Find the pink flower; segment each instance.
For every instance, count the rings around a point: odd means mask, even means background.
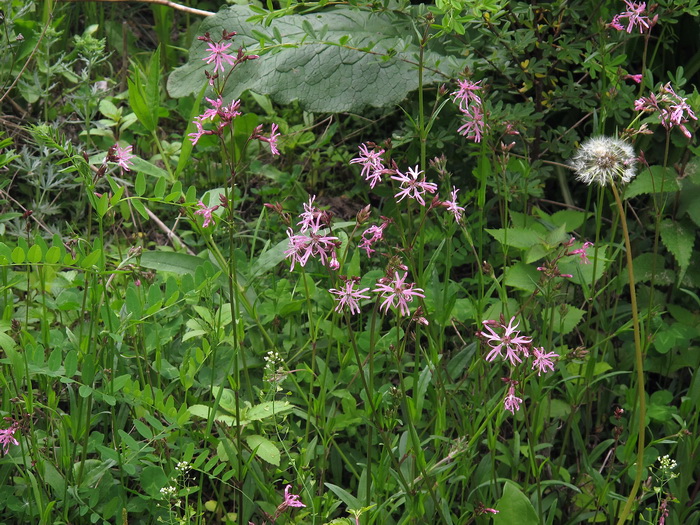
[[[484,119],[484,112],[482,100],[476,93],[483,88],[478,85],[481,81],[475,83],[468,80],[459,80],[459,90],[452,93],[454,100],[458,105],[460,111],[464,118],[462,124],[458,130],[458,133],[475,142],[480,142],[484,133],[487,128]]]
[[[379,280],[373,292],[380,292],[381,296],[384,300],[380,306],[380,310],[384,310],[385,315],[388,311],[389,307],[398,308],[400,314],[407,316],[410,314],[408,303],[412,302],[415,296],[421,297],[425,297],[423,288],[415,288],[415,283],[407,284],[405,280],[407,276],[407,271],[400,277],[398,272],[395,272],[393,280],[386,277]]]
[[[278,505],[274,516],[272,517],[273,523],[284,513],[287,509],[296,507],[301,508],[307,506],[301,502],[299,495],[291,494],[291,485],[286,485],[284,493],[284,501]]]
[[[0,430],[0,445],[2,446],[3,454],[8,454],[10,445],[19,445],[19,443],[14,436],[15,432],[18,430],[19,424],[18,422],[13,422],[11,426],[6,429]]]
[[[507,395],[504,400],[504,408],[509,411],[513,414],[520,409],[520,404],[522,403],[522,399],[515,396],[515,389],[513,385],[510,385]]]
[[[456,221],[459,222],[461,221],[464,210],[465,209],[457,204],[457,194],[459,190],[454,187],[451,193],[451,200],[449,200],[442,202],[442,206],[446,207],[454,216]]]
[[[624,0],[628,10],[615,16],[610,24],[610,26],[619,31],[626,31],[627,33],[631,33],[636,25],[641,33],[650,29],[652,21],[646,16],[641,15],[646,9],[646,2],[638,3],[628,0]],[[627,19],[627,27],[625,28],[621,23],[622,19]]]
[[[300,264],[303,268],[311,257],[318,257],[323,265],[327,265],[329,258],[332,265],[335,258],[335,250],[338,241],[338,237],[320,235],[312,232],[310,236],[302,235],[295,235],[292,229],[288,228],[287,232],[289,239],[289,243],[288,248],[285,252],[286,258],[291,259],[291,264],[290,271],[294,269],[295,264]]]
[[[223,100],[220,96],[213,100],[205,97],[207,101],[211,104],[212,108],[207,109],[199,116],[199,120],[203,121],[208,119],[212,120],[217,114],[223,104]]]
[[[583,264],[590,264],[590,260],[588,258],[587,250],[595,245],[590,242],[585,242],[580,249],[573,250],[567,253],[568,256],[575,255],[579,255],[581,259]]]
[[[234,65],[236,59],[237,58],[231,55],[224,52],[233,44],[229,43],[226,44],[209,42],[208,44],[210,55],[202,59],[208,64],[214,62],[215,66],[213,72],[216,73],[218,69],[222,72],[226,71],[223,65],[224,60],[230,65]]]
[[[202,215],[204,219],[203,226],[204,228],[208,227],[210,223],[214,221],[212,213],[221,206],[217,205],[211,207],[208,207],[200,200],[197,205],[201,208],[194,212],[196,216],[197,215]]]
[[[518,363],[522,363],[521,354],[525,357],[529,356],[529,346],[532,340],[530,337],[520,336],[516,329],[519,323],[513,325],[515,318],[513,316],[507,326],[496,321],[488,320],[482,323],[488,332],[477,332],[477,336],[483,338],[491,348],[485,359],[489,362],[495,360],[497,355],[509,361],[513,367]],[[503,331],[502,336],[493,330],[492,326],[496,327]],[[501,352],[505,349],[505,357]]]
[[[281,133],[277,133],[278,129],[278,124],[273,123],[271,127],[270,137],[262,136],[262,125],[258,126],[254,132],[253,137],[254,138],[264,142],[267,142],[270,146],[271,153],[274,155],[281,155],[277,147],[278,139]]]
[[[479,503],[475,510],[476,515],[482,515],[487,513],[490,514],[498,514],[499,512],[498,510],[491,508],[486,508],[483,503]]]
[[[538,348],[532,348],[532,354],[535,358],[532,365],[532,369],[538,368],[538,376],[548,371],[554,371],[554,365],[552,361],[552,358],[560,356],[553,352],[546,353],[543,347]]]
[[[286,505],[288,507],[305,507],[307,506],[300,501],[300,496],[298,495],[291,494],[291,485],[287,485],[284,492],[285,498],[283,505]]]
[[[462,111],[464,119],[462,125],[458,130],[458,133],[475,142],[479,143],[486,129],[486,124],[484,120],[483,108],[479,105],[473,105],[469,111]]]
[[[326,214],[313,205],[316,197],[315,195],[310,198],[308,204],[303,204],[304,210],[298,217],[302,220],[297,223],[300,227],[300,231],[303,233],[310,229],[314,234],[326,224],[322,224],[322,219],[324,219]]]
[[[400,191],[395,196],[398,203],[406,197],[417,200],[423,206],[425,206],[425,201],[422,196],[427,192],[433,194],[437,191],[437,185],[433,183],[427,183],[425,177],[419,180],[419,176],[423,174],[423,170],[418,170],[418,165],[413,168],[409,168],[406,175],[397,170],[395,175],[391,175],[391,179],[401,182]]]
[[[366,229],[362,234],[362,240],[359,245],[359,248],[364,249],[369,257],[376,251],[371,247],[378,241],[382,240],[384,231],[391,221],[392,220],[382,216],[383,221],[379,226],[373,225]]]
[[[360,164],[362,167],[361,176],[370,183],[370,188],[374,188],[377,183],[381,181],[381,175],[386,172],[380,156],[386,151],[382,149],[378,150],[374,148],[370,151],[366,144],[361,144],[359,147],[360,152],[359,156],[350,160],[350,163]]]
[[[196,145],[201,136],[205,134],[211,134],[203,129],[201,116],[199,116],[194,118],[193,123],[196,127],[198,131],[188,134],[193,145]]]
[[[219,97],[214,100],[207,98],[206,99],[211,105],[212,107],[204,111],[198,118],[199,121],[212,120],[218,115],[221,120],[219,130],[230,124],[232,120],[241,115],[239,110],[241,102],[238,100],[233,100],[229,106],[224,106],[222,97]]]
[[[643,79],[643,75],[642,74],[638,74],[632,75],[633,74],[628,74],[623,76],[623,79],[629,79],[634,81],[635,83],[639,84],[641,83]]]
[[[635,101],[634,109],[637,111],[650,112],[658,112],[660,122],[668,131],[676,125],[680,130],[687,138],[693,137],[685,125],[690,119],[698,120],[692,109],[687,103],[687,99],[676,94],[670,83],[668,83],[660,87],[658,96],[652,93],[647,97],[643,97]]]
[[[340,312],[347,307],[350,311],[351,314],[359,314],[360,312],[359,299],[369,299],[370,297],[362,294],[370,289],[366,288],[360,290],[354,289],[359,279],[355,278],[353,279],[346,279],[344,285],[341,289],[330,289],[329,292],[337,296],[336,299],[338,303],[335,309],[336,312]]]
[[[459,89],[451,94],[454,98],[454,101],[458,103],[460,110],[467,111],[472,103],[480,106],[482,103],[481,98],[475,93],[483,88],[479,85],[481,81],[473,82],[464,78],[463,80],[458,80]]]
[[[131,159],[135,156],[131,154],[132,148],[131,144],[123,148],[119,144],[115,144],[108,152],[107,156],[107,160],[118,164],[123,170],[128,172],[133,165]]]

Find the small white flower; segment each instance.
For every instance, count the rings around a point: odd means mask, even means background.
[[[631,145],[622,139],[601,136],[587,139],[573,157],[570,162],[571,167],[576,171],[577,179],[589,185],[593,182],[603,186],[617,182],[624,184],[628,183],[636,176],[636,155]]]
[[[188,462],[184,461],[180,461],[182,462],[178,462],[175,468],[175,469],[184,473],[188,472],[191,468],[191,466]]]

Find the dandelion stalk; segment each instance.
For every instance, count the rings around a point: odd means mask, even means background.
[[[641,484],[645,435],[645,424],[646,412],[642,347],[635,286],[631,244],[624,207],[616,184],[624,184],[630,182],[636,175],[636,157],[633,147],[623,139],[600,136],[586,140],[572,159],[571,166],[576,172],[577,179],[590,185],[593,181],[602,187],[610,185],[615,199],[622,228],[626,251],[635,348],[635,365],[637,377],[637,388],[639,404],[636,469],[634,483],[617,524],[622,525],[630,513],[637,493]]]
[[[612,184],[612,190],[617,205],[625,243],[629,283],[630,298],[632,313],[635,353],[635,364],[637,376],[637,389],[639,405],[638,416],[638,428],[636,470],[633,486],[617,524],[623,524],[630,512],[641,483],[643,462],[643,456],[645,445],[645,429],[646,407],[643,366],[643,360],[638,310],[636,296],[631,244],[624,208],[616,185]]]

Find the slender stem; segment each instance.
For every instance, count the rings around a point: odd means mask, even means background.
[[[637,375],[637,388],[639,407],[637,416],[638,422],[637,452],[635,477],[633,486],[618,521],[618,525],[623,525],[631,511],[641,483],[643,468],[643,459],[645,435],[646,404],[645,395],[642,348],[636,296],[631,245],[624,208],[616,186],[613,183],[612,188],[614,197],[618,208],[625,244],[629,280],[630,298],[632,313],[635,353],[635,363]]]

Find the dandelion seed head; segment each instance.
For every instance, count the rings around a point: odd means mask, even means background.
[[[587,139],[581,146],[570,162],[571,167],[576,171],[577,179],[589,185],[593,182],[603,186],[617,182],[628,184],[636,176],[636,157],[633,147],[622,139],[601,136]]]

